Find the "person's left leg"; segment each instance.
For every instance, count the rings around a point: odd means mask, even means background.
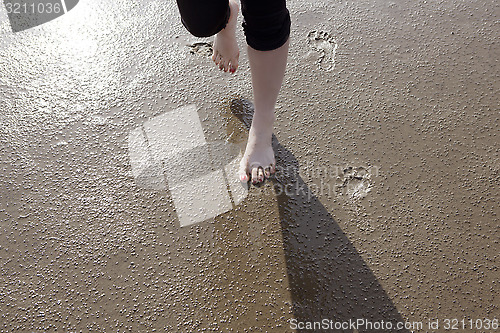
[[[212,59],[219,67],[219,69],[233,73],[235,72],[238,67],[239,54],[239,50],[236,38],[236,26],[239,9],[237,3],[233,0],[229,0],[230,16],[226,27],[217,34],[215,38]]]
[[[228,0],[177,0],[177,4],[181,18],[182,23],[191,34],[197,37],[207,37],[215,35],[223,29],[227,25],[230,15],[230,8],[228,4]]]
[[[177,0],[177,3],[183,24],[190,33],[198,37],[207,37],[215,35],[214,50],[212,58],[221,70],[233,72],[238,68],[239,50],[236,38],[236,26],[239,9],[237,3],[233,0]]]
[[[240,164],[239,177],[242,182],[247,182],[251,178],[254,184],[262,181],[275,171],[275,158],[271,143],[275,117],[274,110],[285,72],[288,52],[290,27],[290,17],[284,0],[242,0],[242,11],[245,19],[244,26],[248,47],[248,53],[251,71],[255,109],[245,152]]]

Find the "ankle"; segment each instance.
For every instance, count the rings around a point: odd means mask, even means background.
[[[262,109],[256,110],[258,109],[256,109],[253,116],[253,120],[252,123],[267,124],[268,124],[272,125],[276,119],[274,109],[269,110],[265,111]]]
[[[254,115],[250,129],[250,136],[253,137],[262,143],[270,143],[272,136],[274,128],[274,123],[275,117],[273,113],[265,113],[261,114],[257,113]]]
[[[229,1],[229,5],[230,15],[227,23],[225,28],[222,30],[226,30],[227,29],[233,31],[231,30],[236,30],[236,28],[237,18],[239,13],[239,9],[238,4],[232,1]]]

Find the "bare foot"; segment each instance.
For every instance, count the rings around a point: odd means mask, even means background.
[[[253,184],[261,182],[275,172],[275,161],[274,152],[271,144],[274,118],[274,114],[272,113],[261,115],[254,113],[254,117],[252,123],[249,133],[248,141],[244,155],[240,163],[239,176],[241,181],[246,183],[250,178]]]
[[[239,50],[236,38],[236,26],[239,9],[237,3],[232,0],[229,0],[230,12],[230,16],[226,27],[218,33],[215,38],[212,59],[219,67],[219,69],[233,73],[235,72],[238,66]]]

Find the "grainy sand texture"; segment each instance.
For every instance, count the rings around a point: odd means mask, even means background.
[[[499,9],[497,1],[432,1],[288,1],[293,25],[288,66],[276,110],[274,146],[278,166],[276,176],[262,185],[245,187],[237,181],[236,168],[253,110],[250,72],[240,17],[237,37],[241,50],[240,67],[234,75],[218,71],[210,59],[213,38],[194,38],[182,26],[174,0],[104,1],[87,0],[49,22],[14,33],[4,5],[0,11],[0,332],[446,332],[455,326],[462,332],[493,332],[499,318],[499,98]]]

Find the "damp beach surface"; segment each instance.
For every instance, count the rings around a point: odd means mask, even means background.
[[[81,1],[65,14],[29,29],[14,33],[4,5],[0,12],[0,331],[66,331],[197,332],[201,331],[272,332],[306,331],[307,326],[326,319],[334,332],[338,324],[360,319],[356,332],[369,331],[368,322],[394,324],[379,331],[392,332],[399,321],[410,323],[402,332],[443,331],[446,319],[464,320],[464,331],[482,331],[500,317],[498,284],[500,158],[499,153],[497,6],[494,2],[430,1],[289,1],[292,29],[288,69],[279,99],[273,144],[277,162],[277,176],[258,187],[239,184],[234,168],[245,140],[253,109],[250,73],[241,26],[237,35],[241,51],[239,70],[233,75],[219,72],[210,59],[212,39],[191,37],[180,22],[174,1],[102,2]]]

